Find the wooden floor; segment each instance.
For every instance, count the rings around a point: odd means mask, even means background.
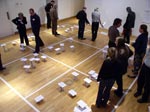
[[[108,31],[104,29],[99,29],[97,40],[94,42],[91,41],[91,26],[86,26],[85,33],[86,40],[77,40],[77,34],[78,30],[76,26],[77,26],[77,19],[70,19],[68,20],[60,21],[58,31],[61,35],[57,37],[51,36],[51,29],[47,31],[46,27],[42,27],[40,34],[43,41],[44,41],[45,45],[41,50],[40,55],[45,55],[48,57],[46,62],[35,63],[37,68],[31,69],[31,73],[26,73],[23,67],[23,63],[19,60],[23,57],[30,59],[33,55],[35,43],[34,41],[30,40],[30,46],[26,47],[26,51],[20,51],[19,38],[18,34],[7,37],[0,40],[0,44],[6,43],[7,49],[6,51],[1,47],[2,60],[4,65],[6,66],[6,70],[0,73],[0,112],[73,112],[74,108],[79,100],[83,100],[91,108],[92,112],[148,112],[148,103],[139,104],[133,96],[136,90],[136,79],[131,79],[127,77],[127,74],[131,74],[131,70],[132,66],[129,67],[128,72],[123,78],[123,86],[125,94],[122,98],[118,98],[118,97],[114,95],[114,88],[117,88],[115,83],[111,93],[110,100],[108,106],[105,108],[96,108],[95,103],[97,93],[98,89],[98,83],[94,81],[90,84],[92,85],[88,88],[84,86],[84,78],[89,77],[88,73],[90,70],[94,70],[99,73],[99,69],[103,61],[103,55],[101,50],[108,42],[108,37],[104,34]],[[46,48],[52,44],[55,48],[59,47],[59,43],[64,43],[65,47],[65,51],[58,55],[57,56],[55,51],[50,51]],[[44,101],[39,104],[35,104],[34,98],[39,95],[44,96]],[[65,82],[67,85],[62,93],[59,91],[58,84],[60,82]],[[70,89],[74,89],[77,93],[76,97],[72,98],[67,94]],[[77,72],[80,74],[77,81],[73,80],[71,73],[73,72]],[[65,31],[66,28],[70,28],[71,26],[75,26],[74,30],[67,33]],[[69,47],[71,45],[75,45],[75,51],[72,52]],[[12,41],[18,42],[16,46],[12,46]],[[73,38],[73,42],[71,42],[67,39],[71,37]],[[29,35],[32,31],[27,31]]]

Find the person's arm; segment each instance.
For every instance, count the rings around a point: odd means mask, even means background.
[[[27,22],[26,17],[23,17],[23,23],[26,24],[27,24]]]
[[[77,20],[78,19],[82,18],[80,16],[80,12],[78,12],[76,16]]]
[[[102,23],[100,17],[100,13],[99,16],[99,24],[100,24],[103,29],[104,27]]]
[[[40,18],[37,14],[35,18],[36,18],[36,23],[39,28],[40,28],[41,24]]]
[[[18,21],[17,23],[18,18],[16,18],[12,20],[13,23],[18,26]]]
[[[86,15],[86,23],[89,24],[90,24],[87,18],[87,13]]]
[[[99,21],[99,22],[102,28],[104,28],[103,24],[102,23],[100,18]]]

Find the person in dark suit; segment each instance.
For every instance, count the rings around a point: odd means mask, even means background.
[[[12,20],[12,21],[17,27],[20,37],[20,43],[23,44],[24,43],[24,39],[27,46],[28,44],[29,46],[29,41],[27,37],[26,30],[26,26],[25,26],[27,23],[26,17],[24,17],[23,13],[20,12],[18,15],[19,16]]]
[[[138,75],[139,71],[141,68],[141,66],[143,62],[144,57],[146,52],[148,40],[148,36],[147,25],[143,24],[141,25],[140,26],[139,31],[141,34],[136,38],[135,42],[132,43],[132,47],[133,46],[135,50],[134,57],[134,67],[132,71],[134,73],[127,76],[129,77],[132,78],[134,78]]]
[[[40,19],[40,17],[33,11],[35,10],[31,8],[30,10],[29,8],[29,12],[31,16],[30,17],[31,24],[32,30],[33,34],[34,32],[36,44],[34,53],[39,53],[41,45],[42,46],[44,46],[44,44],[39,35],[40,31],[41,24]]]
[[[0,71],[4,70],[5,69],[7,68],[3,67],[1,57],[1,52],[0,55]]]
[[[53,6],[55,2],[55,1],[52,0],[52,1],[46,4],[45,9],[47,20],[47,29],[51,28],[51,22],[50,11]]]
[[[79,26],[78,35],[78,39],[84,40],[87,38],[83,38],[84,36],[85,23],[89,24],[89,22],[87,18],[86,9],[86,7],[83,7],[83,9],[77,13],[76,18],[80,21],[78,22]]]
[[[136,101],[139,103],[147,103],[149,99],[150,95],[150,49],[149,47],[146,53],[146,55],[144,59],[144,62],[140,71],[137,82],[137,92],[133,95],[136,97],[140,96],[141,95],[143,96]],[[150,45],[150,40],[149,43]],[[143,90],[144,88],[144,92]]]
[[[52,34],[56,36],[59,35],[60,35],[57,31],[57,26],[58,16],[57,5],[54,5],[50,11],[50,14],[52,22]]]
[[[128,13],[125,24],[123,26],[123,33],[125,41],[125,42],[129,44],[130,42],[130,37],[132,33],[132,28],[134,28],[136,15],[134,14],[136,13],[131,10],[131,7],[127,7],[126,9]]]
[[[121,97],[123,94],[123,75],[127,73],[128,63],[129,56],[130,58],[133,54],[132,50],[125,44],[125,41],[123,37],[117,37],[116,42],[116,48],[118,52],[117,55],[117,59],[120,63],[120,68],[121,66],[120,73],[118,72],[116,79],[117,86],[118,86],[116,90],[113,92],[119,97]]]

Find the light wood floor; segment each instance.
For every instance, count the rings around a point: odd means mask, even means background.
[[[86,40],[78,40],[77,35],[78,29],[76,28],[68,33],[65,32],[65,29],[77,24],[77,19],[70,19],[59,22],[59,25],[65,25],[64,29],[63,27],[58,28],[58,31],[61,35],[57,37],[51,36],[51,29],[47,31],[46,27],[42,27],[40,34],[42,39],[45,43],[45,47],[41,48],[40,56],[45,55],[48,57],[46,62],[36,63],[36,69],[31,69],[31,73],[26,73],[23,68],[23,64],[19,59],[23,57],[29,58],[33,57],[33,54],[35,43],[34,41],[30,41],[30,46],[25,48],[27,49],[24,52],[20,51],[19,38],[18,34],[6,37],[0,40],[0,44],[5,43],[7,44],[7,51],[4,51],[1,47],[2,60],[7,69],[0,73],[0,112],[73,112],[73,110],[79,100],[83,100],[91,108],[92,112],[148,112],[148,103],[139,104],[133,96],[136,90],[136,79],[131,79],[127,77],[127,74],[131,74],[131,70],[132,66],[129,67],[128,72],[123,78],[124,85],[123,87],[126,94],[121,98],[116,97],[113,92],[116,87],[115,83],[111,93],[109,105],[105,108],[99,108],[99,109],[95,107],[95,102],[98,89],[98,83],[94,81],[92,82],[90,87],[85,87],[83,79],[87,77],[90,70],[94,70],[99,73],[99,69],[103,61],[103,55],[101,50],[108,42],[108,36],[100,33],[108,31],[104,29],[99,29],[97,40],[94,42],[91,41],[91,30],[90,26],[86,26],[85,33]],[[52,45],[56,48],[59,47],[60,42],[65,44],[65,51],[58,55],[56,55],[55,51],[50,52],[47,48],[48,46]],[[39,104],[35,104],[34,98],[39,95],[44,95],[44,101]],[[64,81],[67,85],[63,92],[59,92],[58,83]],[[72,98],[68,95],[68,91],[73,88],[77,93],[76,97]],[[74,70],[80,74],[77,81],[74,81],[71,74]],[[73,45],[75,46],[75,50],[73,53],[68,46]],[[14,46],[12,45],[11,41],[16,41],[18,45]],[[74,39],[72,43],[68,41],[69,36]],[[32,33],[29,29],[28,34]]]

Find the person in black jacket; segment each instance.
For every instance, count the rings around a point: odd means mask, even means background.
[[[108,49],[108,55],[106,59],[104,61],[99,72],[99,74],[97,80],[98,82],[99,80],[99,88],[96,101],[96,105],[99,109],[100,106],[106,107],[107,106],[107,102],[109,98],[110,94],[110,91],[114,83],[116,78],[117,72],[119,72],[120,69],[119,62],[117,61],[116,54],[117,56],[117,52],[116,48],[112,47]]]
[[[141,26],[140,24],[139,32],[141,33],[137,38],[133,44],[132,42],[132,46],[133,46],[135,50],[134,59],[134,69],[132,70],[133,74],[129,75],[128,76],[128,77],[133,78],[135,78],[137,76],[142,64],[143,60],[144,57],[146,52],[148,40],[148,36],[147,25],[143,24]]]
[[[129,56],[130,58],[133,54],[132,50],[125,44],[125,41],[123,37],[117,37],[116,42],[117,56],[118,61],[120,62],[120,68],[121,66],[120,72],[121,70],[120,74],[119,72],[117,73],[116,82],[118,87],[117,88],[114,92],[117,96],[121,97],[123,94],[123,81],[122,79],[123,75],[127,73],[128,63]]]
[[[87,18],[86,9],[86,7],[83,7],[83,9],[77,13],[76,18],[79,19],[79,23],[78,21],[79,26],[78,35],[78,39],[84,40],[87,38],[83,38],[84,36],[85,23],[89,24],[89,22]]]
[[[17,27],[20,37],[20,43],[23,44],[24,43],[24,39],[27,46],[28,44],[29,46],[29,41],[27,37],[26,30],[26,26],[25,26],[27,23],[26,17],[24,17],[23,13],[20,12],[18,15],[19,16],[12,20],[12,21]]]
[[[125,42],[129,44],[130,42],[130,37],[132,33],[132,28],[134,28],[136,15],[134,14],[136,13],[131,10],[131,7],[127,7],[126,9],[128,13],[125,24],[123,26],[123,33],[125,41]]]
[[[141,95],[143,96],[136,101],[139,103],[148,103],[150,95],[150,48],[148,48],[145,56],[144,61],[141,68],[138,78],[137,83],[137,90],[135,94],[133,95],[136,97],[141,96]],[[149,43],[150,46],[150,38],[148,43]]]
[[[33,34],[34,32],[36,44],[34,53],[39,53],[41,45],[42,46],[44,46],[44,44],[39,35],[40,31],[41,24],[40,19],[40,17],[33,11],[35,10],[31,8],[30,10],[29,8],[29,12],[31,16],[30,17],[31,24],[32,30]]]
[[[52,1],[46,4],[45,9],[47,20],[47,29],[51,28],[51,22],[50,11],[53,6],[55,2],[55,1],[52,0]]]

